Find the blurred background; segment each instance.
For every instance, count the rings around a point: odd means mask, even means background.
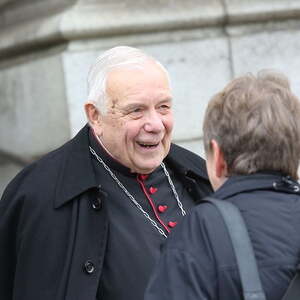
[[[176,127],[173,141],[199,154],[203,155],[201,126],[206,105],[211,96],[224,86],[231,78],[249,72],[256,72],[261,69],[270,68],[284,72],[290,79],[294,92],[300,97],[300,0],[76,0],[0,0],[0,196],[7,182],[23,167],[72,138],[86,122],[83,107],[87,94],[86,76],[90,65],[98,55],[109,48],[119,45],[128,45],[141,48],[161,61],[170,72],[174,93]]]

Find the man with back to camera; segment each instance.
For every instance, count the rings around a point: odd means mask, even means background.
[[[249,75],[238,78],[231,82],[209,102],[204,121],[203,132],[209,178],[215,192],[212,197],[231,202],[238,207],[245,221],[254,250],[263,289],[268,300],[281,300],[300,263],[300,190],[297,172],[300,155],[300,104],[298,98],[291,92],[288,81],[283,75],[273,72],[260,72],[257,77]],[[234,253],[224,221],[215,207],[208,203],[200,203],[183,221],[169,238],[146,292],[145,300],[191,300],[200,299],[238,300],[243,299],[241,284]]]
[[[69,142],[23,170],[7,187],[0,202],[0,291],[1,299],[31,300],[76,299],[92,300],[99,299],[103,300],[142,299],[150,273],[161,246],[170,232],[197,200],[208,194],[211,190],[203,160],[196,155],[170,142],[173,124],[172,107],[172,96],[168,74],[164,67],[153,58],[137,49],[129,47],[116,47],[107,51],[96,60],[89,73],[89,94],[85,109],[89,123]]]

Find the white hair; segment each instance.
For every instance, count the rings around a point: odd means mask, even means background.
[[[106,81],[108,73],[114,69],[119,68],[128,68],[132,67],[137,68],[142,68],[145,63],[149,61],[152,61],[158,65],[166,74],[170,83],[169,75],[167,71],[164,66],[152,57],[145,53],[139,49],[131,47],[125,46],[119,46],[110,49],[106,51],[101,55],[99,56],[91,67],[88,74],[88,101],[93,102],[98,109],[103,113],[106,113],[106,102],[107,98],[106,91]]]

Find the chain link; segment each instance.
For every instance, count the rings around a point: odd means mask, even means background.
[[[174,185],[168,172],[166,168],[164,163],[162,161],[161,165],[168,180],[174,195],[178,205],[181,211],[183,217],[184,215],[185,217],[186,213],[180,200]]]

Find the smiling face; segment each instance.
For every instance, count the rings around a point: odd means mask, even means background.
[[[169,151],[171,140],[171,133],[173,126],[172,101],[172,97],[168,79],[166,74],[156,63],[149,61],[140,68],[135,67],[118,69],[111,71],[108,75],[106,89],[108,100],[107,114],[103,115],[99,114],[99,121],[92,127],[98,136],[106,149],[111,155],[121,163],[129,168],[134,172],[145,174],[149,173],[158,167]]]

